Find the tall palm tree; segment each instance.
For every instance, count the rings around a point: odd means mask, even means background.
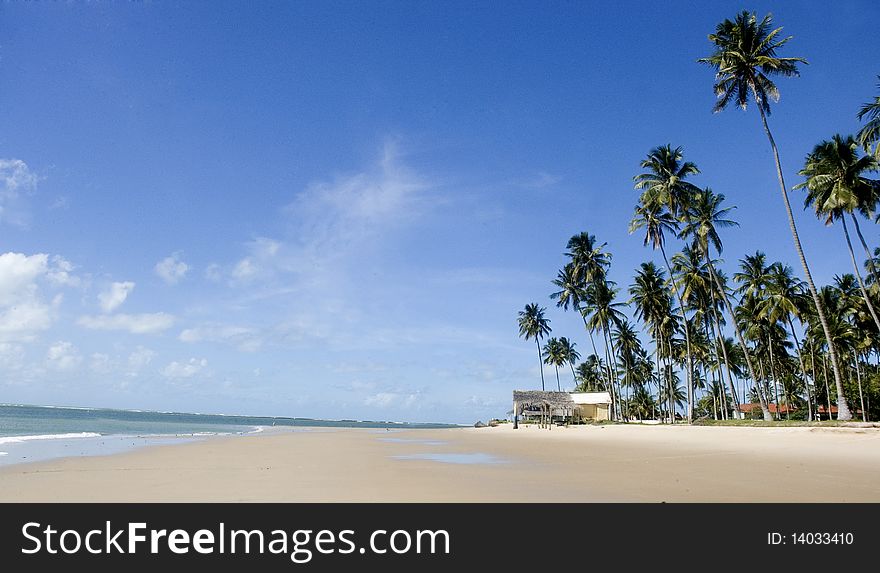
[[[857,116],[860,121],[867,119],[866,123],[858,133],[859,142],[863,147],[867,153],[871,153],[871,145],[875,145],[873,152],[874,157],[880,161],[880,94],[872,101],[862,106]],[[880,83],[877,88],[880,89]]]
[[[607,365],[610,373],[617,372],[616,354],[611,337],[611,326],[620,323],[623,318],[623,314],[620,309],[623,303],[614,301],[618,292],[613,281],[605,280],[597,280],[587,288],[587,296],[590,306],[594,311],[588,323],[589,327],[595,330],[602,330],[605,344]],[[616,375],[610,375],[609,381],[610,388],[616,407],[620,408],[620,394]]]
[[[658,396],[660,391],[661,378],[660,371],[660,361],[666,342],[664,337],[670,330],[669,325],[672,320],[672,306],[671,295],[666,285],[666,279],[662,269],[658,269],[653,262],[646,262],[641,264],[634,279],[634,283],[629,287],[630,303],[635,305],[635,317],[646,325],[654,341],[657,372]]]
[[[565,337],[559,338],[560,351],[564,358],[564,361],[569,364],[573,377],[573,383],[577,385],[577,377],[574,371],[574,364],[580,359],[580,355],[576,349],[576,344]]]
[[[593,336],[593,332],[589,327],[584,305],[587,301],[586,284],[582,278],[587,273],[579,272],[576,263],[572,261],[565,265],[563,269],[558,271],[557,278],[552,281],[553,285],[560,289],[550,295],[551,300],[556,300],[556,305],[566,311],[572,308],[582,317],[594,354],[598,354]],[[595,238],[583,233],[572,238],[569,242],[570,249],[575,240],[585,235],[594,242]],[[583,261],[582,257],[578,257],[578,262]]]
[[[567,310],[569,304],[580,313],[589,337],[593,353],[598,355],[593,335],[594,330],[588,322],[588,316],[593,310],[590,302],[592,298],[590,292],[592,285],[605,281],[611,261],[611,254],[605,250],[606,243],[598,244],[596,237],[588,232],[582,232],[571,237],[568,241],[565,256],[569,258],[569,262],[552,283],[562,290],[551,294],[551,299],[557,300],[557,305]],[[613,376],[610,360],[607,369],[608,384],[611,385]]]
[[[560,342],[560,340],[554,337],[549,339],[545,345],[543,350],[544,364],[551,365],[555,367],[557,382],[557,388],[560,393],[561,391],[561,385],[559,375],[559,367],[564,365],[567,361],[567,357]]]
[[[831,141],[824,141],[815,146],[812,152],[807,156],[804,167],[799,173],[807,179],[803,182],[794,186],[794,189],[807,189],[805,207],[813,206],[817,217],[825,219],[825,225],[831,225],[835,219],[841,221],[852,265],[863,297],[879,332],[880,320],[865,287],[854,253],[846,221],[847,214],[854,218],[854,213],[873,193],[874,184],[863,175],[867,172],[876,170],[878,166],[877,161],[870,155],[859,157],[858,145],[852,136],[843,137],[838,134],[833,136]]]
[[[668,207],[656,199],[666,196],[673,196],[672,192],[651,191],[643,193],[629,227],[630,234],[640,229],[645,230],[644,246],[651,245],[654,250],[660,248],[681,313],[682,324],[686,324],[687,319],[682,298],[673,280],[673,275],[670,263],[665,250],[665,234],[670,233],[676,237],[678,230],[678,224],[672,213],[667,211]],[[688,329],[684,327],[687,361],[686,375],[687,379],[688,422],[692,422],[692,382],[691,378],[693,367]],[[646,174],[637,176],[637,185],[650,180]],[[675,205],[680,209],[684,200],[681,197],[682,193],[678,193]],[[654,162],[649,159],[643,162],[642,166],[649,165],[655,167]],[[639,176],[644,178],[638,181]],[[684,174],[681,170],[677,171]]]
[[[779,101],[779,90],[769,76],[779,75],[789,77],[799,75],[797,64],[806,62],[803,58],[777,56],[777,51],[792,38],[777,38],[782,28],[772,29],[772,17],[768,14],[759,22],[755,14],[743,10],[733,21],[726,19],[716,27],[715,33],[708,36],[710,41],[715,44],[715,51],[711,56],[697,60],[716,68],[714,90],[718,100],[714,108],[716,112],[723,110],[732,100],[743,109],[747,108],[750,98],[754,100],[773,154],[781,193],[794,243],[826,338],[831,336],[826,315],[813,280],[800,240],[787,192],[778,151],[767,121],[770,110],[770,100]],[[843,386],[839,363],[833,345],[829,345],[831,362],[836,384],[841,395]],[[844,397],[838,407],[838,419],[849,420],[852,416]]]
[[[766,292],[767,296],[762,305],[759,315],[767,317],[771,322],[781,321],[788,326],[794,342],[807,396],[808,406],[808,420],[813,418],[812,401],[803,354],[802,346],[797,336],[792,317],[802,318],[801,310],[806,288],[802,281],[796,278],[790,266],[777,262],[769,267]]]
[[[550,334],[551,330],[549,323],[551,321],[544,316],[546,309],[540,306],[536,303],[529,303],[518,314],[519,335],[526,339],[534,338],[537,347],[542,386],[542,391],[545,390],[545,384],[541,351],[540,340],[545,336]]]
[[[717,229],[738,226],[737,222],[727,218],[734,207],[722,207],[725,196],[721,194],[715,194],[709,187],[695,194],[685,215],[685,223],[680,235],[684,238],[692,238],[697,251],[704,257],[713,284],[710,288],[722,300],[729,315],[749,370],[753,380],[757,381],[757,377],[751,361],[751,357],[739,326],[734,318],[735,314],[727,293],[719,278],[710,254],[710,248],[714,247],[718,254],[722,253],[723,245]],[[771,419],[770,412],[763,398],[760,402],[765,421]],[[727,377],[735,401],[737,395],[731,379]],[[721,337],[719,320],[717,336]],[[722,345],[722,352],[726,350]],[[736,404],[737,410],[740,404]]]

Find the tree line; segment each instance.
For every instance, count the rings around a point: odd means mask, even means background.
[[[731,20],[724,20],[709,37],[714,51],[698,61],[715,69],[716,113],[734,104],[746,110],[753,102],[771,150],[780,191],[803,279],[786,262],[768,260],[762,251],[742,256],[732,277],[721,268],[722,231],[738,226],[724,195],[693,183],[700,169],[684,157],[683,147],[657,146],[642,160],[633,185],[640,195],[628,231],[641,234],[645,245],[660,253],[663,264],[641,263],[625,290],[608,278],[612,257],[605,244],[586,231],[572,236],[567,245],[565,266],[558,272],[550,298],[563,310],[581,315],[591,350],[583,361],[574,341],[553,337],[544,306],[532,302],[519,312],[519,336],[536,341],[542,388],[546,389],[543,364],[555,366],[557,390],[563,390],[558,369],[568,367],[577,391],[609,391],[616,419],[675,419],[680,408],[689,423],[697,416],[725,419],[739,413],[759,414],[765,419],[853,419],[853,410],[864,421],[880,417],[880,248],[871,249],[862,232],[862,224],[879,222],[880,182],[870,178],[880,159],[880,94],[855,114],[862,125],[856,136],[836,134],[815,146],[805,159],[792,191],[803,192],[804,204],[826,225],[838,224],[845,237],[852,271],[834,277],[834,283],[817,287],[802,248],[779,155],[767,117],[780,95],[773,77],[797,77],[804,58],[779,56],[779,51],[792,37],[781,37],[781,28],[773,28],[771,14],[761,19],[745,10]],[[680,250],[669,255],[667,247],[670,240],[680,241]],[[639,327],[650,337],[652,349],[641,342]],[[854,248],[850,222],[860,248]]]

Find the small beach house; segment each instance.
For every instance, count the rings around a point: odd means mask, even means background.
[[[607,392],[564,392],[542,391],[524,391],[514,390],[513,395],[513,410],[515,427],[520,417],[527,419],[538,419],[549,422],[555,419],[572,422],[608,420],[611,403],[611,395]]]

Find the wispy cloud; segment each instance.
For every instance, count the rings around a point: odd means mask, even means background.
[[[181,260],[182,253],[176,252],[156,263],[154,269],[157,275],[166,283],[170,285],[176,284],[183,279],[190,267],[186,263]]]
[[[17,201],[22,194],[28,194],[35,191],[40,178],[37,174],[33,172],[25,162],[19,159],[0,159],[0,219],[18,226],[26,226],[27,216],[17,209]]]
[[[50,346],[47,353],[47,363],[50,368],[59,371],[67,371],[75,369],[81,363],[82,359],[76,348],[71,342],[65,341],[59,341]]]
[[[562,181],[562,177],[544,171],[540,171],[530,176],[525,177],[514,182],[515,185],[522,188],[541,190],[555,185]]]
[[[213,342],[232,344],[240,350],[247,352],[254,352],[262,346],[262,340],[257,329],[239,326],[216,324],[207,324],[183,330],[178,337],[180,341],[188,343]]]
[[[96,316],[86,315],[79,318],[76,322],[82,327],[95,330],[118,330],[127,331],[134,334],[157,333],[171,328],[175,321],[175,316],[162,312],[157,313],[100,315]]]
[[[170,378],[190,378],[200,373],[207,367],[208,363],[206,359],[200,359],[192,358],[185,362],[171,361],[162,371],[163,376]]]

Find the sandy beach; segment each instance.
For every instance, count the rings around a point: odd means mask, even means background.
[[[705,502],[835,502],[880,501],[880,428],[783,428],[651,426],[586,426],[543,430],[532,426],[514,430],[509,427],[390,431],[354,429],[313,429],[211,439],[194,443],[152,447],[108,456],[71,458],[0,468],[0,501],[85,501],[118,502],[140,501],[285,502],[483,502]]]

